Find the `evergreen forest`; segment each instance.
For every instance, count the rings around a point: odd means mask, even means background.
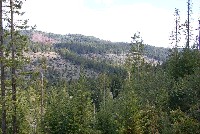
[[[186,3],[188,16],[185,24],[180,24],[179,10],[175,8],[174,21],[174,28],[171,37],[173,48],[154,47],[153,44],[144,44],[141,36],[139,32],[131,36],[132,42],[113,42],[79,34],[69,34],[63,35],[39,31],[28,25],[28,20],[21,19],[23,15],[22,8],[24,0],[0,0],[0,104],[0,117],[1,125],[0,134],[200,134],[200,46],[198,38],[195,42],[192,39],[192,32],[190,22],[192,9],[190,0]],[[184,34],[185,39],[181,38]]]

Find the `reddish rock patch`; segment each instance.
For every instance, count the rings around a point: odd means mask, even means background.
[[[38,33],[33,33],[31,41],[32,40],[34,42],[42,43],[47,44],[52,44],[58,42],[56,40],[48,37],[42,34]]]

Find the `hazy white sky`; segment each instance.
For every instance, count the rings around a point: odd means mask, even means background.
[[[102,39],[114,41],[118,41],[131,42],[131,37],[135,32],[140,31],[145,43],[156,46],[162,46],[166,47],[170,46],[169,43],[169,37],[171,32],[173,28],[173,14],[175,8],[180,8],[182,21],[184,21],[186,13],[187,5],[187,0],[27,0],[24,6],[24,10],[26,13],[25,17],[29,19],[31,25],[37,24],[37,30],[62,34],[75,33],[94,36]],[[193,27],[198,27],[198,22],[197,22],[200,12],[198,0],[192,0],[193,4]]]

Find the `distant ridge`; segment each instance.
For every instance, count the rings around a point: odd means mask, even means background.
[[[51,33],[47,33],[42,31],[32,30],[26,30],[21,32],[29,37],[31,41],[40,43],[45,44],[52,44],[56,45],[60,43],[73,44],[92,47],[98,49],[102,49],[101,51],[105,53],[107,52],[110,53],[110,52],[115,53],[126,53],[130,51],[130,43],[124,42],[113,42],[106,40],[100,39],[96,37],[92,36],[87,36],[80,34],[68,34],[64,35]],[[166,61],[167,58],[169,54],[169,49],[167,48],[161,47],[157,47],[146,44],[145,46],[144,44],[144,55],[148,56],[147,57],[155,59],[161,61]]]

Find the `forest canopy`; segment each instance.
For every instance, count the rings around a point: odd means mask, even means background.
[[[27,20],[20,20],[16,21],[17,16],[25,14],[21,10],[24,0],[0,0],[0,6],[0,72],[1,93],[0,108],[1,115],[0,117],[1,125],[0,134],[65,134],[153,134],[157,133],[170,134],[200,134],[200,44],[196,41],[195,43],[191,41],[191,1],[188,0],[188,17],[185,24],[179,24],[179,15],[178,9],[175,9],[175,29],[172,33],[171,40],[174,47],[169,49],[147,45],[143,41],[139,32],[131,36],[132,42],[130,43],[105,41],[92,36],[86,36],[79,34],[72,34],[62,35],[44,32],[28,29]],[[180,34],[186,35],[186,41],[180,38]],[[180,45],[185,47],[180,48]]]

